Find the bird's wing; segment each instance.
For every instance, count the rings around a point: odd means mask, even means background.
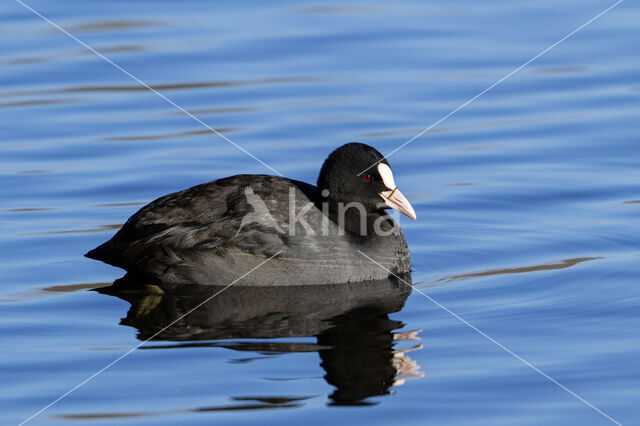
[[[133,215],[111,240],[89,252],[86,256],[128,269],[154,259],[164,258],[167,263],[183,262],[192,251],[213,250],[239,250],[248,254],[268,256],[276,252],[286,245],[287,235],[284,228],[282,207],[279,203],[282,199],[282,193],[286,194],[291,183],[288,179],[262,175],[239,175],[210,182],[164,196],[148,204]]]

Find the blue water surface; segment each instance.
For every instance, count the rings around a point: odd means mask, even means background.
[[[140,206],[164,194],[237,173],[275,173],[131,77],[140,80],[283,175],[314,183],[322,161],[333,148],[355,139],[389,153],[612,5],[604,0],[519,2],[505,1],[292,2],[117,1],[101,2],[28,0],[24,3],[113,62],[108,63],[16,1],[0,4],[0,271],[0,423],[17,425],[143,341],[142,330],[127,323],[129,301],[87,290],[113,283],[124,271],[83,257],[84,253],[107,239]],[[349,371],[333,372],[326,350],[338,343],[325,344],[313,333],[271,337],[160,338],[145,344],[34,418],[28,424],[342,424],[561,425],[638,424],[640,389],[640,60],[638,56],[640,5],[626,0],[390,156],[397,183],[417,211],[418,221],[399,218],[412,252],[414,291],[399,312],[389,311],[380,324],[385,336],[421,329],[416,340],[400,340],[382,350],[368,348],[366,316],[338,323],[359,344],[345,347],[365,363],[382,353],[406,363],[395,379],[352,404],[335,404],[335,375],[359,384]]]

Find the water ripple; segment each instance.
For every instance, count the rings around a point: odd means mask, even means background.
[[[442,278],[437,282],[449,282],[472,278],[492,276],[506,274],[516,274],[540,271],[545,271],[569,268],[578,264],[589,261],[603,259],[602,257],[585,257],[581,258],[567,259],[557,263],[551,263],[531,266],[527,266],[511,268],[505,268],[462,274],[454,275]]]

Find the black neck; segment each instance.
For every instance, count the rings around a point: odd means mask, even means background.
[[[343,229],[346,233],[355,237],[376,236],[375,223],[382,215],[386,215],[385,212],[376,208],[364,208],[364,210],[354,207],[344,208],[348,205],[331,198],[323,198],[321,201],[322,205],[320,207],[323,214],[327,215],[330,220]],[[387,229],[386,223],[382,223],[382,229]]]

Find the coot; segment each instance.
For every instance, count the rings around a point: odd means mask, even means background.
[[[416,215],[409,202],[396,187],[389,163],[376,149],[361,143],[348,143],[333,151],[323,163],[316,186],[287,178],[265,175],[237,175],[216,180],[161,197],[137,211],[110,240],[88,252],[86,256],[122,268],[135,275],[167,283],[187,283],[224,285],[232,282],[273,256],[270,260],[234,285],[287,285],[337,283],[384,279],[388,277],[388,272],[365,257],[361,252],[397,275],[410,272],[410,252],[400,227],[385,211],[390,207],[416,220]]]

